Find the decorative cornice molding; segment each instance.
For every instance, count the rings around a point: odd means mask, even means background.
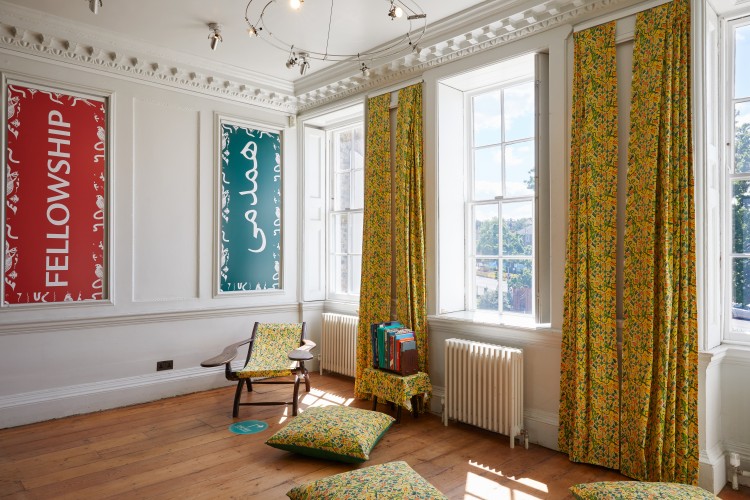
[[[0,49],[18,53],[43,57],[154,83],[219,97],[291,114],[296,114],[296,99],[291,91],[271,89],[271,85],[250,81],[242,77],[182,63],[173,59],[180,59],[172,54],[167,58],[131,49],[119,49],[117,44],[93,41],[84,34],[66,36],[42,32],[29,26],[38,24],[24,15],[19,15],[17,9],[0,2]],[[57,29],[64,34],[72,29]],[[269,82],[276,86],[282,81]]]
[[[406,55],[382,65],[370,69],[370,77],[366,78],[359,74],[345,77],[338,66],[310,76],[310,80],[301,79],[296,86],[305,86],[306,81],[321,82],[328,75],[336,75],[333,82],[305,92],[298,95],[298,112],[306,111],[365,91],[412,78],[430,69],[524,38],[585,17],[589,18],[601,11],[632,2],[628,0],[549,0],[541,2],[530,2],[512,7],[504,6],[504,10],[495,17],[480,9],[472,9],[472,16],[464,19],[465,32],[445,39],[438,37],[431,45],[422,47],[419,52]],[[431,27],[432,33],[442,31],[445,36],[445,20],[437,28]],[[477,25],[473,28],[471,18]],[[486,23],[487,19],[493,19],[490,23]]]
[[[298,314],[299,308],[297,302],[292,304],[274,305],[255,307],[227,308],[164,312],[139,314],[108,316],[61,320],[42,321],[4,324],[0,325],[0,336],[55,331],[79,330],[84,329],[110,327],[180,321],[191,321],[195,320],[286,313],[294,315]]]
[[[52,59],[128,77],[227,99],[291,114],[306,111],[374,89],[411,79],[430,69],[575,21],[591,18],[603,11],[634,3],[634,0],[539,0],[486,2],[430,25],[420,52],[407,54],[372,68],[368,78],[364,78],[350,62],[340,63],[292,83],[275,78],[259,76],[244,70],[210,61],[186,57],[174,52],[149,50],[145,45],[117,39],[112,34],[96,32],[95,28],[59,18],[49,19],[41,13],[0,0],[0,49]],[[296,97],[292,88],[302,90]]]

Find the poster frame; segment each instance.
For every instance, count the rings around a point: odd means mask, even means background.
[[[102,298],[77,301],[36,302],[8,304],[5,299],[5,269],[3,265],[3,281],[0,290],[0,310],[7,311],[11,310],[72,308],[98,306],[113,306],[115,302],[114,295],[115,290],[112,270],[114,265],[114,250],[113,223],[114,191],[113,167],[115,155],[114,151],[115,103],[115,93],[110,90],[90,87],[13,72],[0,71],[0,111],[3,117],[0,139],[0,148],[2,152],[0,163],[0,171],[3,181],[0,190],[0,243],[5,257],[6,229],[6,197],[8,173],[7,157],[8,131],[8,86],[17,85],[89,99],[101,101],[105,108],[106,126],[104,142],[105,146],[104,156],[105,196],[102,221],[103,241],[102,263],[103,271]]]
[[[248,296],[279,295],[285,293],[284,253],[285,247],[285,217],[284,202],[286,194],[284,187],[286,177],[284,173],[286,159],[285,130],[281,127],[265,124],[228,114],[215,112],[214,117],[215,172],[214,199],[214,261],[213,298],[222,298]],[[224,167],[222,160],[222,128],[224,124],[237,126],[252,130],[272,133],[279,135],[280,173],[279,187],[280,193],[280,199],[279,204],[280,216],[278,288],[252,289],[224,291],[221,286],[222,260],[222,182]]]

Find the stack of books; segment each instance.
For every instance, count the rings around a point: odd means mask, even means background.
[[[396,320],[391,322],[377,323],[371,325],[371,334],[373,357],[373,368],[380,369],[396,373],[400,375],[410,375],[418,372],[418,362],[415,333]]]

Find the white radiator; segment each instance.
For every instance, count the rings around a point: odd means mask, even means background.
[[[356,342],[359,318],[355,316],[344,315],[331,313],[323,313],[320,372],[322,374],[324,369],[352,377],[356,375]]]
[[[448,419],[453,419],[510,436],[510,447],[514,448],[514,440],[517,435],[525,435],[523,428],[523,351],[519,349],[458,339],[446,339],[445,344],[445,364],[446,368],[445,395],[445,405],[443,413],[444,424],[448,426]]]

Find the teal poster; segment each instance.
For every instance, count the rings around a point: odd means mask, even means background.
[[[220,120],[221,142],[221,162],[220,251],[220,292],[239,292],[277,289],[281,288],[281,148],[280,133],[254,129],[247,126]]]

